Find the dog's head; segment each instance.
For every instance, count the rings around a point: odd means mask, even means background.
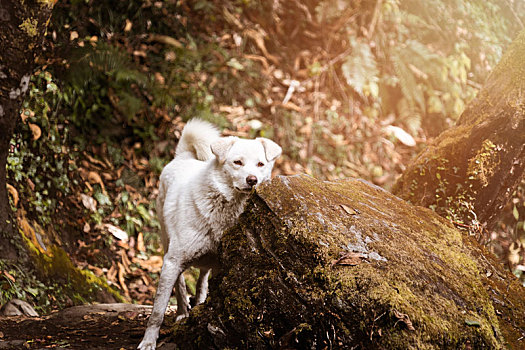
[[[272,169],[275,161],[282,153],[281,147],[271,140],[264,138],[258,138],[254,140],[241,139],[236,137],[223,137],[211,144],[211,149],[216,158],[218,165],[222,167],[223,172],[231,186],[237,191],[249,193],[254,187],[270,178]]]

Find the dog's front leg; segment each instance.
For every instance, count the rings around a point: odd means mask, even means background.
[[[162,268],[153,308],[144,337],[138,348],[140,350],[155,350],[158,335],[171,294],[174,285],[177,278],[181,273],[181,265],[179,261],[165,256]]]

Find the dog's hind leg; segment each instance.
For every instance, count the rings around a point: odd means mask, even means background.
[[[206,300],[208,289],[208,280],[211,270],[210,268],[200,268],[200,272],[196,288],[196,294],[195,298],[196,300],[195,305],[198,305],[202,303]]]
[[[144,337],[141,343],[139,344],[138,349],[143,350],[154,350],[156,346],[156,341],[158,337],[160,327],[163,321],[164,315],[167,308],[173,287],[177,278],[182,272],[182,268],[180,263],[177,259],[169,258],[165,255],[163,265],[161,271],[159,282],[153,308]]]
[[[178,278],[175,286],[176,292],[177,305],[176,322],[188,316],[190,307],[186,286],[185,279],[183,273],[181,273]]]

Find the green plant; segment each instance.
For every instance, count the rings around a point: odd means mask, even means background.
[[[18,132],[11,142],[12,148],[7,160],[7,181],[13,185],[21,191],[20,196],[27,200],[29,214],[39,218],[43,224],[49,224],[53,215],[58,211],[63,198],[71,193],[71,183],[70,172],[75,169],[75,165],[70,161],[76,157],[76,152],[66,146],[69,139],[69,132],[66,119],[60,115],[59,110],[64,97],[51,74],[46,71],[41,71],[35,75],[31,81],[28,98],[24,101]]]

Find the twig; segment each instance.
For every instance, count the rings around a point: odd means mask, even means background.
[[[382,0],[377,0],[376,5],[374,9],[374,13],[372,18],[367,34],[366,32],[366,37],[369,39],[371,39],[375,30],[375,28],[377,24],[380,13],[381,6],[382,4]]]
[[[505,3],[509,9],[511,13],[512,14],[522,30],[524,27],[524,25],[520,18],[516,13],[509,0],[506,0]]]
[[[301,82],[296,80],[292,80],[290,85],[284,98],[282,103],[284,104],[290,100],[292,96],[294,91],[299,87],[303,85],[303,86],[316,79],[323,73],[324,73],[332,66],[343,59],[347,56],[352,52],[351,47],[342,53],[335,57],[331,60],[325,65],[320,68],[319,74],[314,77],[312,77]]]

